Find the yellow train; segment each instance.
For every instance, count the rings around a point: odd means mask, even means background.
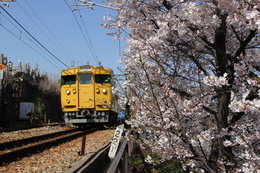
[[[63,113],[63,118],[65,122],[76,125],[81,126],[88,124],[93,124],[97,123],[102,124],[107,123],[105,124],[114,123],[117,119],[119,110],[118,97],[116,93],[113,93],[113,88],[115,87],[115,83],[113,79],[113,71],[109,68],[107,68],[100,66],[83,65],[85,66],[81,66],[64,69],[61,73],[61,106]]]

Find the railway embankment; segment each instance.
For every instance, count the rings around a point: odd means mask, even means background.
[[[60,122],[62,119],[62,115],[60,103],[60,87],[59,80],[55,81],[53,76],[49,76],[46,74],[36,78],[28,74],[22,72],[18,72],[12,75],[6,73],[3,83],[2,103],[0,111],[0,128],[4,128],[16,125],[20,123],[30,123],[29,120],[19,120],[20,107],[20,103],[27,102],[34,103],[34,110],[33,115],[35,124],[43,123],[44,121],[51,122]]]

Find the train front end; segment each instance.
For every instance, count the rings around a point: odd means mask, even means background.
[[[61,104],[65,123],[68,123],[77,125],[92,124],[99,123],[106,124],[115,122],[117,118],[117,110],[114,105],[116,101],[115,96],[112,91],[113,84],[112,77],[112,70],[101,66],[97,67],[86,65],[88,66],[82,66],[70,68],[63,70],[61,74]]]

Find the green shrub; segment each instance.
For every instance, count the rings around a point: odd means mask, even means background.
[[[150,172],[157,173],[183,173],[185,172],[182,168],[181,162],[178,159],[174,158],[171,159],[163,162],[158,162],[162,159],[155,153],[153,153],[148,149],[146,149],[147,155],[144,155],[140,153],[134,153],[132,156],[132,161],[134,169],[134,172],[141,173],[152,173]],[[145,159],[149,154],[156,163],[156,165],[150,164],[146,162],[145,163]]]
[[[131,159],[132,159],[133,166],[134,168],[134,172],[146,173],[150,173],[151,171],[150,165],[143,160],[145,159],[144,156],[138,153],[134,153],[136,154],[133,154]]]

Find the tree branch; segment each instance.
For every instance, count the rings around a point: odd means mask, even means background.
[[[213,110],[203,105],[203,109],[212,114],[215,115],[218,113]]]
[[[254,30],[251,30],[250,33],[246,39],[242,42],[241,43],[239,48],[236,52],[233,58],[234,58],[235,62],[236,63],[240,62],[239,61],[237,57],[244,51],[249,42],[253,39],[256,34],[256,30],[252,31]]]

